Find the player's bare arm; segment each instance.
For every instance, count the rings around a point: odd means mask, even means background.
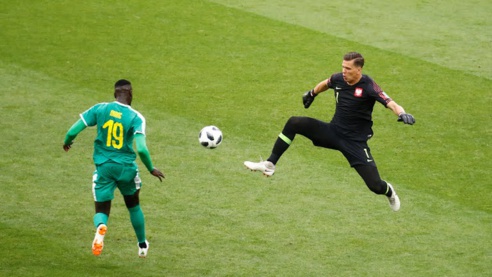
[[[392,110],[394,114],[396,114],[398,117],[398,121],[402,122],[405,124],[413,125],[415,122],[415,118],[410,114],[406,113],[404,109],[394,101],[390,101],[387,105],[386,107]]]
[[[316,95],[322,92],[327,90],[328,88],[328,79],[317,84],[313,90],[313,94]]]
[[[398,116],[402,113],[405,113],[405,110],[399,105],[394,101],[390,101],[387,105],[387,109],[388,108],[393,111],[394,114]]]

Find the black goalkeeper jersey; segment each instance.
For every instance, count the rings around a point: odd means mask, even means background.
[[[349,139],[360,141],[366,141],[373,135],[372,126],[372,113],[376,100],[385,106],[392,100],[369,76],[363,75],[359,82],[354,85],[349,85],[344,81],[342,73],[336,73],[331,76],[327,82],[328,87],[334,89],[334,94],[336,101],[336,109],[333,117],[331,123],[335,125],[340,134]]]

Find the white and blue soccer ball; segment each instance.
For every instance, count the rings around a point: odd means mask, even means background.
[[[199,134],[198,139],[201,145],[207,148],[211,149],[215,148],[220,145],[223,139],[223,135],[221,131],[218,127],[211,125],[210,126],[206,126],[202,128]]]

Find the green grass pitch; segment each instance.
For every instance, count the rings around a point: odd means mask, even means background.
[[[490,1],[368,1],[366,5],[359,1],[238,1],[234,0],[194,1],[18,1],[2,1],[0,9],[0,113],[1,145],[0,276],[436,276],[492,276],[492,210],[491,145],[492,63]],[[298,136],[277,166],[276,175],[268,179],[244,169],[241,162],[266,157],[289,115],[306,115],[330,121],[334,105],[331,93],[322,94],[307,111],[301,104],[302,93],[341,68],[341,55],[355,49],[366,56],[365,73],[373,77],[385,91],[418,120],[414,127],[396,123],[395,116],[378,104],[374,111],[375,137],[369,142],[383,178],[393,183],[401,198],[402,209],[393,213],[384,197],[373,195],[338,152],[313,147],[307,139]],[[141,167],[144,185],[141,196],[151,248],[147,259],[138,259],[136,240],[120,193],[115,194],[104,252],[95,258],[89,249],[93,238],[91,181],[93,128],[81,133],[69,154],[62,150],[63,136],[81,112],[97,102],[112,101],[112,84],[121,77],[131,80],[134,86],[134,105],[147,119],[148,145],[155,165],[167,174],[162,185]],[[224,132],[224,141],[216,150],[201,148],[196,137],[204,125],[216,125]]]

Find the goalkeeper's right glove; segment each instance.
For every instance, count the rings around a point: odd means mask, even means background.
[[[316,96],[316,94],[314,94],[314,89],[310,90],[303,94],[302,99],[304,106],[307,110],[314,100]]]

